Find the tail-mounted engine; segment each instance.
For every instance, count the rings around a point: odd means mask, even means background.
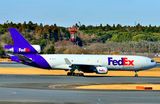
[[[40,45],[32,45],[33,48],[35,49],[35,50],[33,50],[27,47],[17,47],[13,45],[5,45],[4,48],[6,52],[11,52],[11,53],[37,53],[37,52],[40,53],[41,52],[41,48]],[[35,51],[36,50],[36,51]]]

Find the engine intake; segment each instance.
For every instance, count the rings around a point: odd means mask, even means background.
[[[96,67],[96,73],[99,74],[107,74],[108,73],[108,69],[105,67]]]

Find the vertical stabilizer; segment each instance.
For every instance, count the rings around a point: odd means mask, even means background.
[[[21,52],[25,51],[23,52],[30,52],[37,53],[37,52],[27,40],[19,33],[17,29],[13,28],[9,28],[9,31],[12,38],[14,45],[13,43],[13,47],[18,48],[17,52],[18,51]]]

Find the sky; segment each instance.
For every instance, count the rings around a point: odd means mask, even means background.
[[[20,23],[31,21],[35,23],[40,23],[47,24],[51,25],[56,23],[59,26],[66,26],[66,27],[74,25],[75,23],[79,23],[87,25],[97,25],[101,24],[105,25],[108,24],[112,25],[112,24],[133,25],[139,23],[143,25],[160,25],[160,0],[0,0],[0,23],[3,23],[7,21],[11,22],[12,21],[16,23]]]

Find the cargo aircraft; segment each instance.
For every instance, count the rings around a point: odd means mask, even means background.
[[[133,71],[135,72],[135,76],[138,76],[137,72],[142,70],[146,70],[152,68],[156,66],[156,62],[153,60],[147,57],[142,56],[124,55],[93,55],[85,54],[87,55],[81,54],[38,54],[42,51],[39,45],[32,45],[19,33],[17,29],[13,28],[9,28],[9,31],[13,41],[13,45],[6,45],[5,44],[4,49],[9,52],[11,52],[7,54],[10,56],[11,60],[16,62],[35,67],[51,70],[51,69],[56,70],[64,70],[69,71],[66,75],[72,76],[76,75],[81,76],[85,75],[82,73],[88,73],[107,74],[108,70],[123,71]],[[79,73],[75,73],[75,69],[79,71]]]

